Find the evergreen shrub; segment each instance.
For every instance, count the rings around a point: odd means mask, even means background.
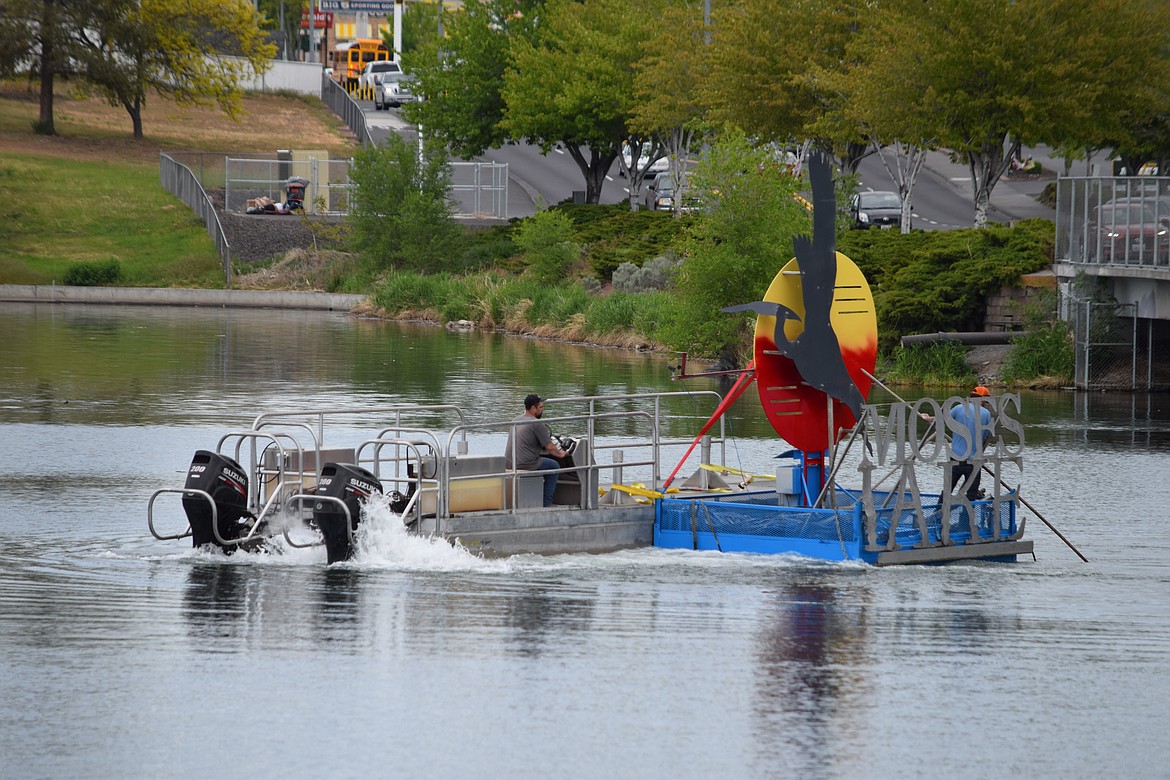
[[[66,270],[62,280],[63,284],[71,286],[106,286],[117,285],[122,279],[122,270],[120,262],[115,259],[106,261],[75,263]]]

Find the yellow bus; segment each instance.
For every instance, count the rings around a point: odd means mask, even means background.
[[[381,39],[357,39],[352,41],[337,44],[329,54],[333,78],[346,88],[356,88],[361,73],[365,65],[371,61],[391,60],[391,52]]]

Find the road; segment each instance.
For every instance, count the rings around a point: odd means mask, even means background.
[[[570,155],[560,148],[542,156],[538,147],[526,144],[510,144],[502,148],[489,150],[475,160],[508,163],[509,169],[508,217],[513,218],[529,216],[542,206],[557,203],[572,197],[574,192],[584,190],[583,176]],[[974,218],[973,192],[970,172],[965,165],[953,163],[944,152],[931,152],[914,185],[912,217],[915,229],[944,230],[972,227]],[[1041,178],[1018,181],[1001,180],[993,191],[989,216],[992,221],[1006,223],[1033,217],[1055,219],[1055,211],[1035,199],[1053,177],[1048,175]],[[358,101],[366,111],[366,120],[376,141],[392,130],[414,137],[414,128],[399,117],[396,110],[375,111],[371,101]],[[873,154],[863,160],[858,168],[859,186],[862,190],[897,190],[879,155]],[[601,203],[618,203],[628,199],[627,181],[617,176],[616,160],[602,191]],[[1025,150],[1050,173],[1063,170],[1063,162],[1054,158],[1044,146]],[[1086,175],[1084,162],[1074,165],[1071,175]]]

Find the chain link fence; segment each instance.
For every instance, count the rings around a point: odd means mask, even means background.
[[[304,211],[309,214],[344,215],[349,213],[351,189],[349,177],[350,160],[324,159],[302,155],[295,157],[278,155],[224,158],[223,182],[225,211],[246,213],[250,202],[263,196],[278,202],[286,201],[289,177],[308,180],[304,195]],[[506,219],[508,165],[503,163],[451,162],[452,176],[448,195],[457,217]]]
[[[1138,316],[1136,304],[1105,300],[1101,297],[1072,293],[1064,297],[1062,315],[1073,331],[1075,350],[1075,387],[1080,390],[1152,391],[1170,389],[1170,364],[1165,357],[1170,351],[1170,323]]]

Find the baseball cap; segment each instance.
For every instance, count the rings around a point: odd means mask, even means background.
[[[538,395],[534,393],[526,396],[524,401],[525,409],[531,408],[541,403],[544,400]]]
[[[977,385],[971,392],[971,396],[980,397],[986,397],[990,395],[990,393],[987,387],[981,385]]]

